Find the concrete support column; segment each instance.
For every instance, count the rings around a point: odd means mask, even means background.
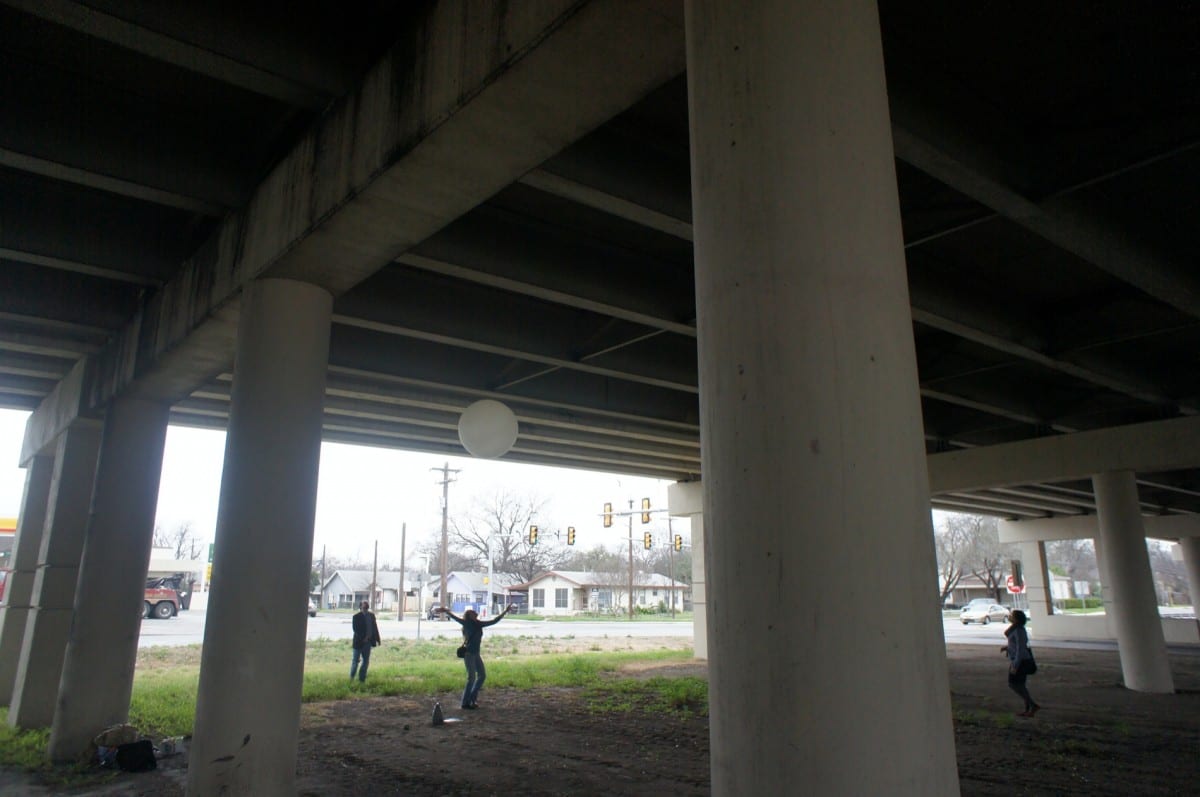
[[[243,294],[209,601],[187,791],[192,795],[241,794],[293,796],[307,617],[304,612],[311,561],[324,394],[332,305],[332,295],[318,287],[290,280],[268,279],[252,283]]]
[[[140,628],[144,589],[151,548],[169,409],[167,404],[119,398],[108,408],[100,450],[90,516],[80,567],[73,624],[65,658],[48,750],[53,761],[71,761],[80,757],[98,730],[127,720]]]
[[[693,559],[692,570],[692,589],[694,640],[694,657],[698,659],[708,659],[707,601],[705,541],[708,536],[704,527],[704,515],[701,513],[690,518],[690,523]]]
[[[20,728],[38,728],[51,726],[73,613],[80,560],[84,542],[101,432],[100,424],[92,422],[82,422],[67,429],[58,438],[44,529],[32,588],[31,609],[27,619],[8,718],[9,724]]]
[[[1117,638],[1125,686],[1134,691],[1172,693],[1174,689],[1149,561],[1134,473],[1128,471],[1113,471],[1092,476],[1105,564],[1101,570],[1110,580],[1103,591],[1106,613]]]
[[[1200,620],[1200,537],[1182,537],[1180,542],[1184,563],[1189,585],[1189,591],[1194,612]]]
[[[53,456],[34,456],[26,467],[26,480],[14,542],[11,569],[6,587],[5,606],[0,611],[0,704],[8,705],[12,697],[28,617],[32,604],[33,585],[43,535],[54,462]]]
[[[704,541],[706,537],[704,527],[702,482],[697,481],[675,482],[668,486],[668,508],[671,516],[688,520],[692,550],[692,593],[694,644],[694,658],[708,659],[705,562]]]
[[[875,3],[797,3],[790,0],[693,0],[686,7],[705,523],[707,527],[712,793],[718,795],[810,793],[824,795],[955,795],[958,785],[942,624],[933,604],[936,572],[921,413],[878,18]],[[888,584],[888,599],[860,585]]]
[[[1025,587],[1025,596],[1030,620],[1047,617],[1053,614],[1053,597],[1048,586],[1048,569],[1046,561],[1044,542],[1039,541],[1021,542],[1018,547],[1021,553],[1022,571]]]

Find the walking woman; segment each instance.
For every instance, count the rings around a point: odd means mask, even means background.
[[[480,621],[475,610],[467,610],[461,618],[444,608],[439,609],[462,626],[464,654],[463,659],[467,674],[467,679],[462,698],[461,708],[472,710],[478,708],[477,703],[478,694],[486,678],[486,670],[480,653],[483,628],[497,623],[514,608],[510,603],[500,615],[489,621]]]
[[[1025,627],[1027,620],[1026,614],[1020,610],[1012,610],[1011,615],[1012,625],[1006,630],[1007,646],[1001,649],[1006,652],[1009,662],[1008,682],[1011,689],[1023,699],[1025,710],[1017,715],[1024,717],[1033,717],[1040,707],[1032,698],[1026,686],[1026,677],[1033,672],[1034,664],[1033,654],[1028,645],[1028,637]]]

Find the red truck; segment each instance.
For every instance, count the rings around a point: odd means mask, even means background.
[[[193,585],[191,578],[184,574],[180,573],[172,576],[147,579],[144,594],[143,618],[168,619],[177,615],[179,611],[188,609]]]
[[[178,613],[180,602],[178,592],[173,588],[161,585],[152,586],[148,581],[144,594],[143,618],[169,619]]]

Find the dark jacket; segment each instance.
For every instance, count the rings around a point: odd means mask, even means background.
[[[367,611],[360,611],[352,617],[353,640],[352,644],[354,648],[360,648],[364,646],[377,646],[382,642],[374,613]]]

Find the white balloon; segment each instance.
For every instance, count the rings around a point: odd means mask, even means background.
[[[471,404],[463,411],[458,424],[460,442],[469,453],[479,458],[494,458],[502,456],[509,451],[515,442],[518,435],[518,423],[513,411],[502,402],[489,399],[484,399]]]

